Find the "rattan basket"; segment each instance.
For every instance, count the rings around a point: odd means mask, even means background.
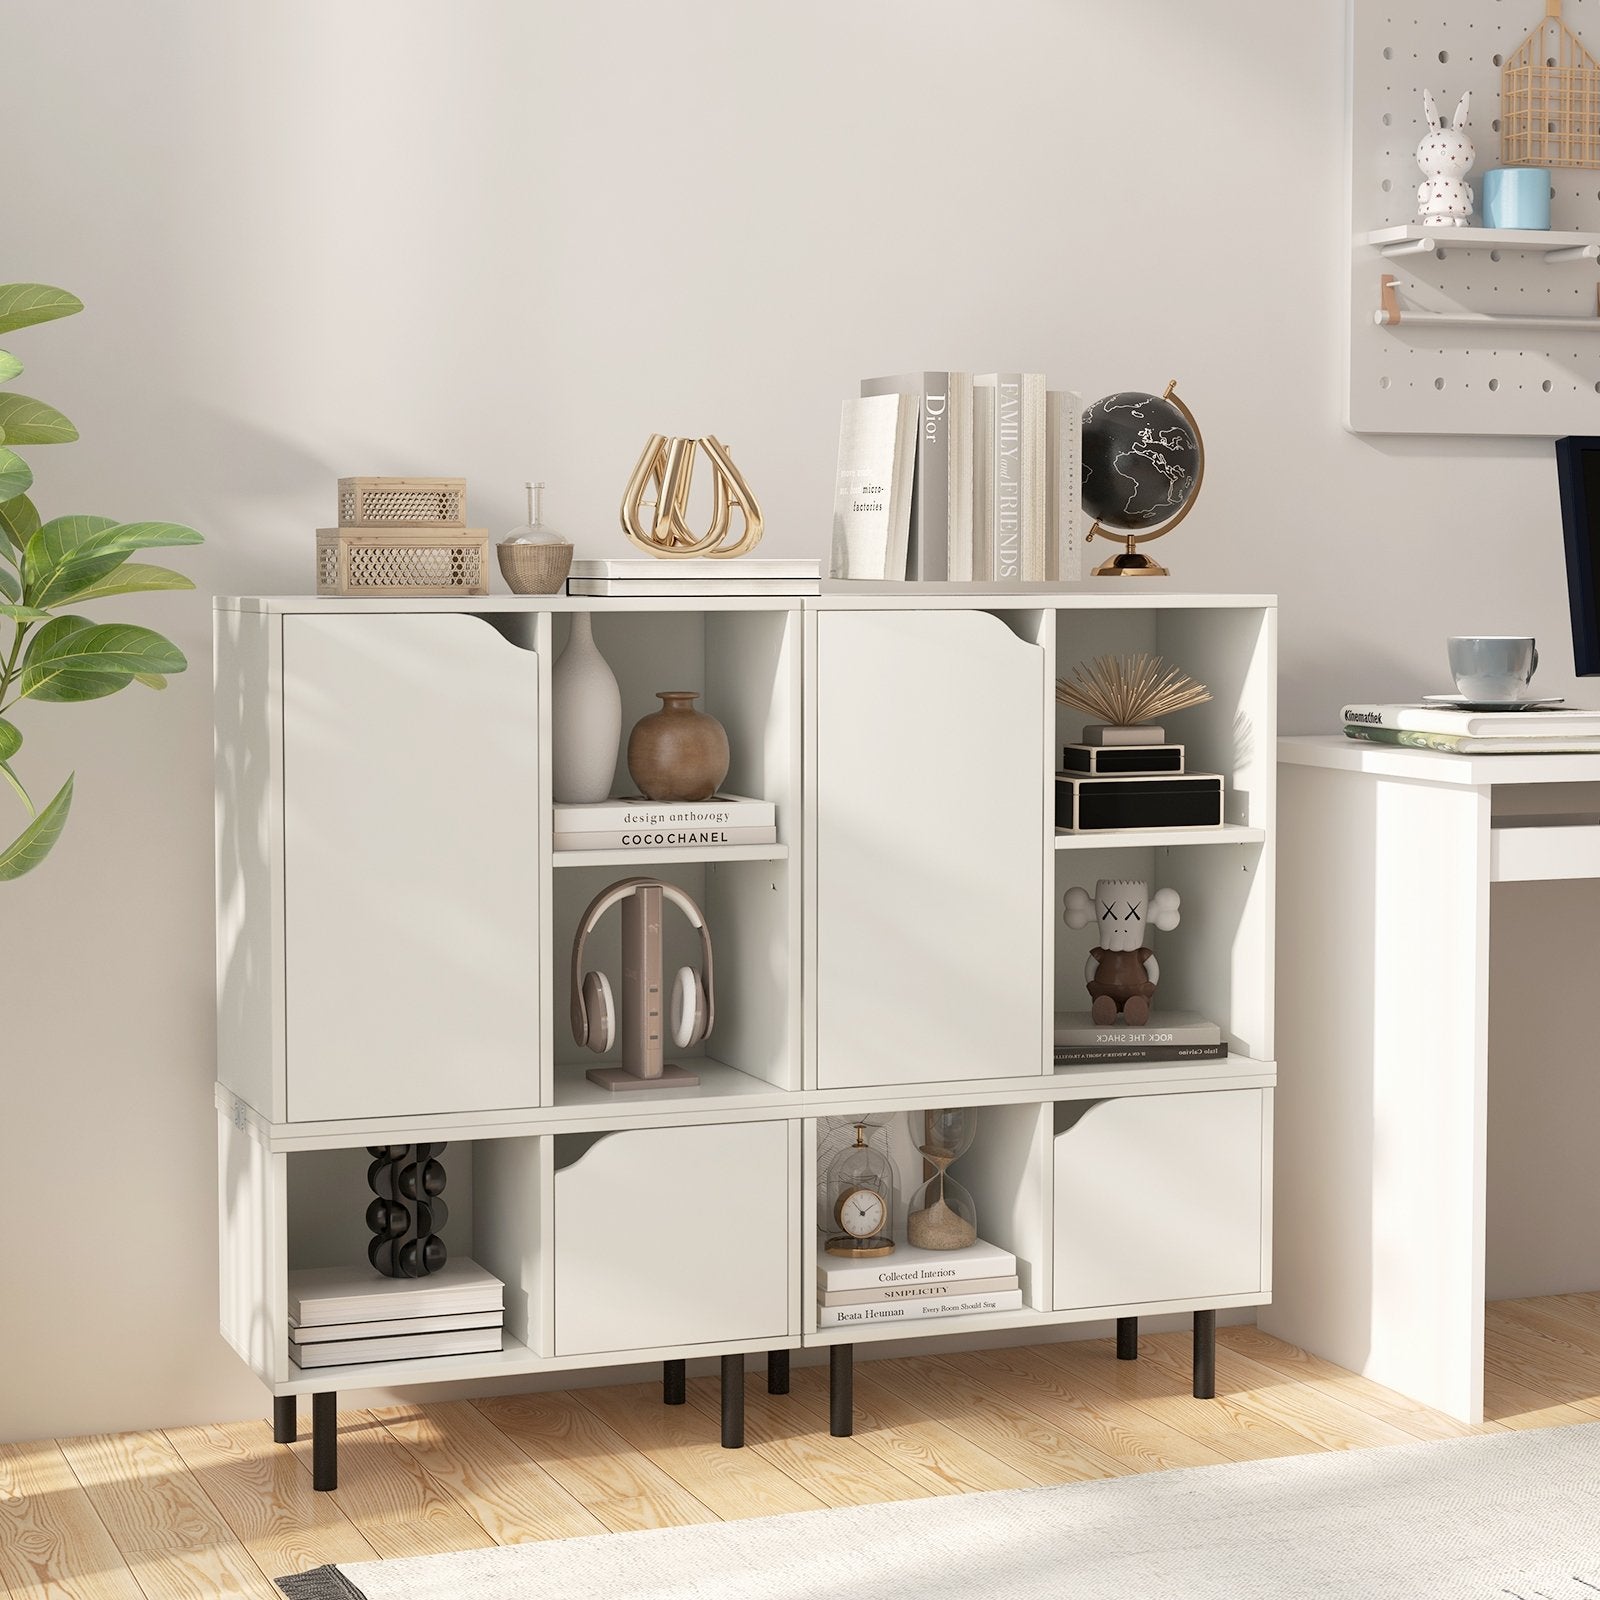
[[[501,573],[512,592],[523,594],[550,594],[560,592],[567,580],[573,557],[573,544],[564,541],[525,542],[507,541],[496,545]]]
[[[423,526],[462,528],[466,521],[466,482],[459,478],[351,477],[338,480],[338,523],[343,527]]]
[[[324,595],[437,597],[488,594],[488,533],[482,529],[416,529],[388,532],[371,529],[343,527],[317,530],[317,592]]]

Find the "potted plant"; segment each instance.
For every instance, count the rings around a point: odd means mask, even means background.
[[[0,882],[19,877],[43,861],[65,826],[73,794],[72,774],[47,804],[38,809],[12,766],[24,740],[14,718],[24,702],[72,703],[105,697],[137,682],[157,690],[188,664],[179,648],[154,630],[123,623],[100,623],[78,611],[86,603],[121,594],[194,588],[189,578],[163,567],[128,560],[136,551],[202,543],[201,535],[187,526],[164,522],[122,522],[104,516],[70,515],[43,521],[28,494],[34,478],[16,447],[70,442],[79,436],[73,424],[52,406],[9,389],[0,389],[0,773],[31,818],[11,842],[0,845]],[[80,312],[83,303],[66,291],[39,283],[0,284],[0,334]],[[0,385],[21,374],[21,362],[0,350]],[[0,824],[0,841],[11,831]]]

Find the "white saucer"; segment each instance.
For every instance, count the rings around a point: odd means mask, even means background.
[[[1525,712],[1556,708],[1565,704],[1564,697],[1537,698],[1500,702],[1470,700],[1458,694],[1441,695],[1434,694],[1421,697],[1424,704],[1468,711],[1487,712]]]

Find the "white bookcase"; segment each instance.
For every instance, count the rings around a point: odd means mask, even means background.
[[[837,1432],[849,1431],[849,1350],[855,1342],[1115,1319],[1126,1336],[1141,1314],[1195,1312],[1198,1392],[1208,1392],[1214,1312],[1270,1299],[1276,608],[1272,598],[1156,591],[853,584],[810,598],[357,600],[219,599],[216,632],[221,1305],[223,1333],[274,1394],[280,1430],[300,1393],[313,1393],[319,1484],[333,1482],[331,1391],[663,1361],[669,1393],[689,1357],[724,1357],[724,1444],[740,1443],[743,1356],[765,1350],[780,1393],[791,1349],[831,1345]],[[815,1196],[819,1119],[944,1104],[981,1106],[978,1140],[957,1171],[978,1200],[982,1236],[1018,1254],[1024,1309],[986,1316],[822,1330],[817,1320]],[[733,756],[726,788],[776,802],[776,845],[655,851],[552,851],[550,668],[579,609],[621,683],[625,728],[666,688],[695,688],[728,729]],[[500,1353],[301,1371],[288,1356],[288,1271],[364,1260],[367,1145],[449,1140],[448,1244],[506,1281],[506,1336]],[[600,887],[641,870],[682,885],[705,907],[717,954],[717,1027],[694,1055],[699,1087],[618,1097],[590,1083],[567,1027],[570,946],[579,914]],[[1055,705],[1055,676],[1104,651],[1157,651],[1211,687],[1213,700],[1170,721],[1194,768],[1226,775],[1223,828],[1066,836],[1053,828],[1053,773],[1081,718]],[[1183,895],[1181,926],[1159,937],[1162,1001],[1221,1021],[1232,1047],[1222,1061],[1054,1069],[1052,1013],[1085,1006],[1081,968],[1096,931],[1063,926],[1062,891],[1101,876],[1144,876]],[[618,970],[616,918],[591,938],[588,964]],[[695,960],[691,933],[671,919],[667,963]],[[899,1140],[902,1194],[921,1182],[921,1157]],[[733,1222],[704,1218],[709,1194],[738,1198]]]

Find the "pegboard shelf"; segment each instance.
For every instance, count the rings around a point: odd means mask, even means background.
[[[1526,331],[1544,334],[1553,332],[1600,333],[1600,289],[1596,289],[1596,315],[1582,316],[1483,313],[1454,310],[1442,311],[1403,308],[1400,304],[1394,275],[1384,274],[1380,279],[1380,307],[1373,312],[1373,321],[1377,326],[1393,328],[1425,324],[1437,328],[1464,328],[1478,330],[1493,336],[1501,332]]]
[[[1386,257],[1428,253],[1436,250],[1453,251],[1510,250],[1540,255],[1547,264],[1600,259],[1600,234],[1584,232],[1487,228],[1480,227],[1430,228],[1418,223],[1370,230],[1361,241],[1376,248]]]
[[[1348,0],[1350,92],[1346,424],[1359,433],[1552,437],[1597,432],[1600,378],[1596,277],[1600,272],[1600,169],[1556,166],[1550,173],[1552,231],[1450,227],[1425,223],[1418,212],[1418,143],[1430,130],[1423,94],[1448,107],[1471,92],[1465,131],[1477,154],[1467,179],[1481,207],[1483,173],[1517,158],[1500,145],[1516,108],[1502,103],[1502,70],[1517,57],[1546,4],[1535,0]],[[1591,52],[1600,47],[1600,0],[1562,0],[1566,23]],[[1397,317],[1388,317],[1375,280],[1385,271],[1396,273]]]

